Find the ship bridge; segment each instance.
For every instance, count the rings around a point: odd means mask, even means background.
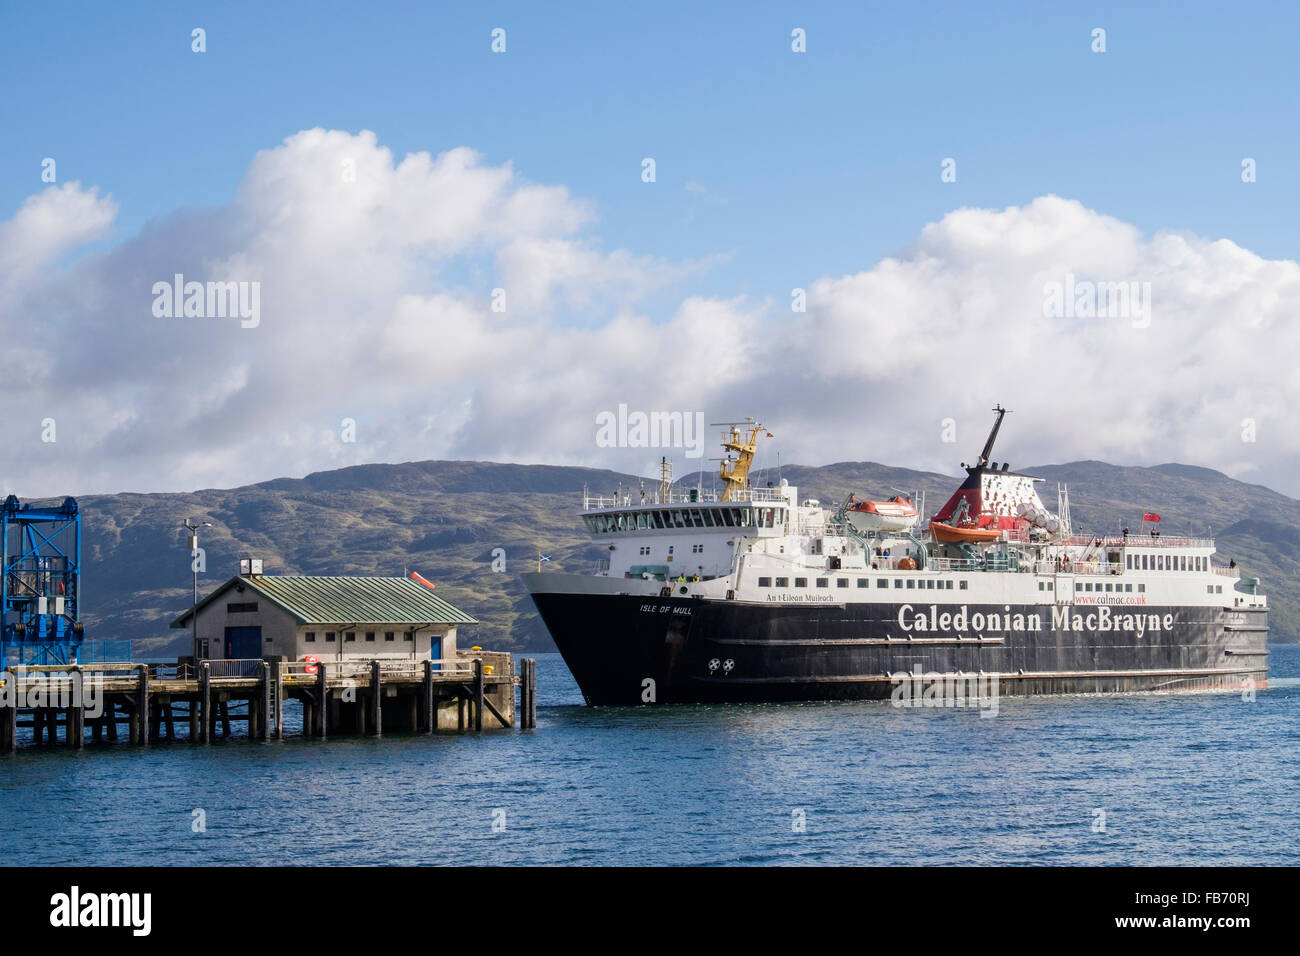
[[[585,495],[580,516],[596,543],[605,544],[610,553],[597,572],[611,576],[665,579],[680,577],[708,579],[730,573],[736,542],[746,538],[788,535],[798,490],[784,482],[777,488],[732,489],[726,496],[695,489],[683,491],[636,491],[608,497]]]

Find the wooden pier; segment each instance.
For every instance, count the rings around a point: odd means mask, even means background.
[[[515,726],[515,688],[519,688],[519,727],[526,730],[536,728],[536,661],[523,658],[517,676],[509,653],[466,651],[453,660],[326,660],[311,662],[272,659],[179,661],[175,664],[106,663],[5,668],[0,709],[0,752],[17,750],[19,728],[31,728],[34,745],[64,744],[77,748],[91,742],[127,740],[137,746],[178,738],[201,743],[232,737],[232,724],[245,723],[248,739],[284,739],[286,701],[296,701],[302,709],[301,735],[324,739],[336,734],[382,735],[386,731],[430,734],[444,729],[465,732]]]

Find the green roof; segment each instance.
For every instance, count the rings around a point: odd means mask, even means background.
[[[433,590],[409,578],[401,577],[372,577],[258,575],[233,577],[197,604],[201,609],[238,583],[263,596],[294,616],[300,624],[470,624],[479,622],[435,594]],[[187,610],[170,624],[172,628],[189,626],[191,611]]]

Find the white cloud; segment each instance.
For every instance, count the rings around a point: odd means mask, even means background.
[[[810,278],[807,314],[777,303],[693,295],[684,287],[714,261],[682,262],[644,251],[601,248],[591,206],[560,187],[534,184],[466,149],[396,158],[371,135],[309,129],[254,157],[234,201],[224,208],[177,213],[108,248],[66,263],[68,255],[108,234],[116,209],[111,201],[73,183],[32,196],[0,230],[0,366],[8,391],[0,434],[7,451],[2,490],[34,495],[228,485],[365,461],[458,457],[580,463],[648,471],[660,451],[598,449],[594,416],[624,403],[633,409],[703,411],[708,421],[755,413],[777,434],[784,463],[868,459],[950,471],[977,452],[996,400],[1014,409],[997,450],[1021,465],[1092,457],[1137,464],[1185,460],[1300,491],[1288,468],[1300,445],[1286,418],[1300,391],[1296,363],[1300,266],[1264,259],[1230,242],[1169,233],[1146,237],[1131,225],[1053,196],[1002,210],[961,209],[922,229],[912,246],[851,276]],[[257,329],[241,329],[237,320],[153,318],[151,286],[178,273],[191,280],[261,281],[263,319]],[[1152,312],[1146,329],[1123,319],[1044,318],[1044,286],[1069,274],[1082,281],[1151,283]],[[682,285],[680,304],[667,316],[644,314],[637,299]],[[941,421],[958,421],[958,445],[941,443]],[[343,418],[357,420],[356,444],[338,441]],[[45,417],[58,421],[58,443],[39,441]],[[490,309],[494,287],[507,289],[507,312]],[[1258,442],[1240,440],[1245,418],[1256,420]]]

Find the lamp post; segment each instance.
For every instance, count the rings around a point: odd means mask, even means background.
[[[188,530],[191,556],[192,580],[192,612],[191,619],[192,641],[192,652],[195,658],[199,657],[197,641],[197,581],[198,565],[197,567],[199,541],[198,536],[198,528],[203,527],[212,527],[212,522],[204,522],[200,525],[193,522],[193,519],[186,519],[181,526]]]

